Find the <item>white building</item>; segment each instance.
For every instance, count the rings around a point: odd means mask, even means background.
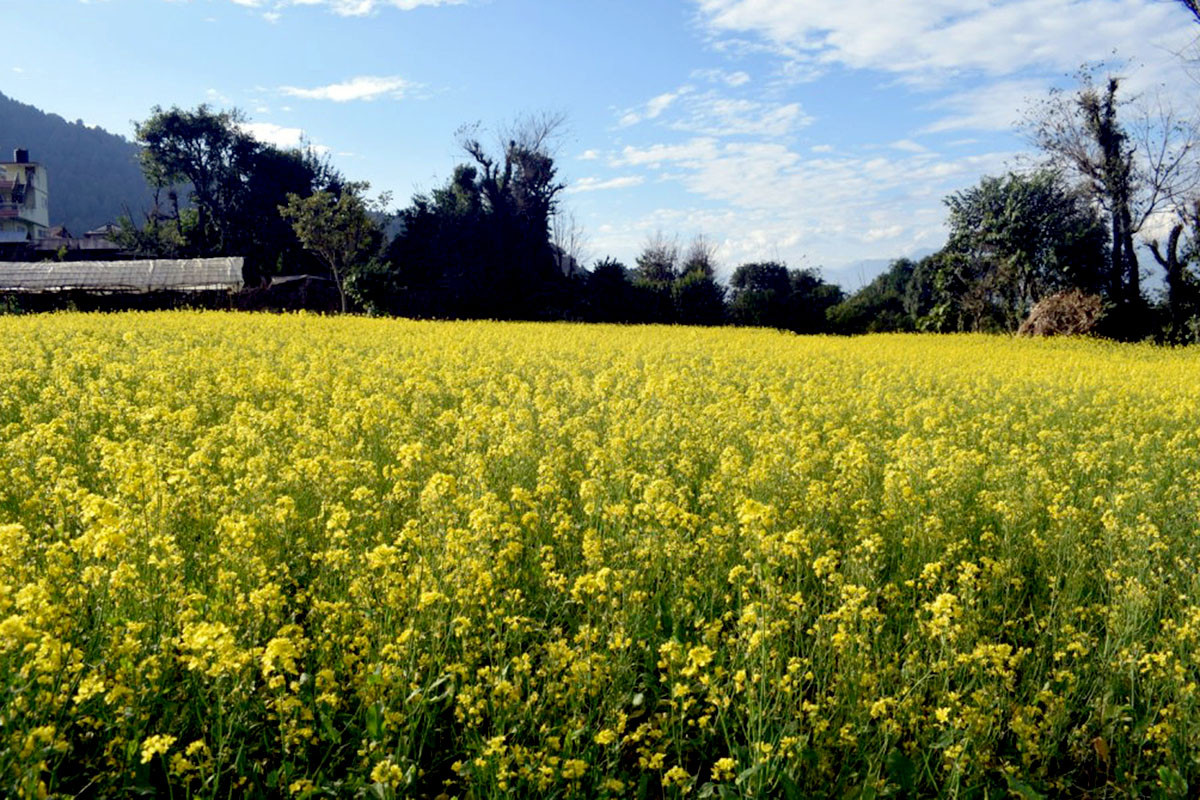
[[[46,236],[49,229],[48,196],[48,181],[45,167],[29,160],[28,150],[16,149],[13,162],[0,162],[0,243],[38,240]]]

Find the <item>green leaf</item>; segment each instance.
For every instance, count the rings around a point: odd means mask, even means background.
[[[368,733],[373,739],[380,739],[382,736],[382,716],[378,706],[373,704],[367,707],[366,714],[366,725]]]
[[[800,800],[804,795],[800,787],[786,771],[779,774],[779,782],[783,792],[783,797],[787,800]]]
[[[913,793],[915,786],[916,766],[900,749],[893,749],[886,758],[885,767],[888,779],[898,785],[905,793]]]
[[[1005,776],[1008,786],[1009,791],[1014,793],[1025,800],[1045,800],[1044,796],[1036,791],[1029,785],[1019,780],[1012,777],[1006,773]]]
[[[1188,785],[1186,781],[1179,772],[1172,768],[1167,766],[1160,766],[1157,772],[1159,779],[1168,795],[1176,797],[1186,797],[1188,792]]]

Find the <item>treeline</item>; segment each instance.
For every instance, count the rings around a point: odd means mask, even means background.
[[[950,235],[942,250],[919,260],[898,259],[883,275],[849,296],[815,271],[773,262],[736,265],[726,283],[717,278],[716,249],[702,236],[685,246],[660,233],[650,239],[632,265],[604,257],[587,268],[578,261],[576,230],[564,228],[552,143],[561,118],[530,118],[502,135],[498,148],[484,146],[475,128],[459,132],[463,160],[443,187],[421,194],[393,216],[384,212],[389,198],[369,199],[366,183],[351,183],[308,150],[282,151],[245,134],[237,112],[158,110],[137,128],[145,175],[155,190],[156,203],[140,225],[124,219],[123,243],[142,255],[244,255],[249,278],[320,271],[335,281],[344,310],[427,318],[560,319],[607,322],[769,326],[804,333],[857,333],[887,331],[1015,331],[1041,308],[1085,320],[1063,329],[1126,338],[1182,342],[1200,340],[1200,175],[1194,131],[1169,115],[1129,117],[1116,78],[1097,84],[1085,73],[1076,92],[1054,94],[1032,113],[1026,129],[1045,157],[1038,167],[990,178],[946,198]],[[1153,298],[1144,291],[1138,243],[1144,243],[1164,272],[1165,291]],[[1167,233],[1160,241],[1147,235],[1151,229]]]

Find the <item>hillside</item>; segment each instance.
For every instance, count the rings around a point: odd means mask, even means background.
[[[50,114],[0,94],[0,160],[11,160],[13,148],[21,147],[29,150],[31,159],[45,165],[49,175],[51,225],[65,225],[76,236],[107,222],[113,222],[128,209],[139,219],[141,211],[151,205],[152,197],[137,162],[138,147],[122,137]]]

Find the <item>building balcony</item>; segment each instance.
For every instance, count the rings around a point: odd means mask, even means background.
[[[0,219],[9,219],[21,216],[22,205],[14,203],[0,203]]]

